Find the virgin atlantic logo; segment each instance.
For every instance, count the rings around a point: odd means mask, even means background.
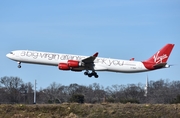
[[[169,57],[165,54],[164,54],[161,56],[159,56],[160,51],[159,51],[154,55],[153,59],[154,57],[154,62],[157,63],[162,63],[163,60]]]

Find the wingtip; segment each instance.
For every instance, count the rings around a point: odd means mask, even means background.
[[[97,52],[92,56],[97,57],[98,56],[98,52]]]

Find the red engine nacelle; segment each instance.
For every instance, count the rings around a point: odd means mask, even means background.
[[[59,63],[58,68],[61,70],[70,70],[70,68],[67,63]]]
[[[76,68],[80,66],[80,62],[78,61],[72,60],[68,60],[68,62],[67,63],[69,67]]]
[[[58,68],[61,70],[71,70],[72,68],[76,68],[82,65],[81,64],[79,61],[72,60],[68,60],[67,63],[59,63]]]

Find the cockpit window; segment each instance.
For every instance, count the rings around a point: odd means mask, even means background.
[[[13,52],[10,52],[10,54],[13,54]]]

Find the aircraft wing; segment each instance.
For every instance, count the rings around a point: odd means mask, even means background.
[[[98,52],[97,52],[92,56],[88,57],[82,60],[82,62],[84,62],[86,64],[93,63],[97,56],[98,56]]]

